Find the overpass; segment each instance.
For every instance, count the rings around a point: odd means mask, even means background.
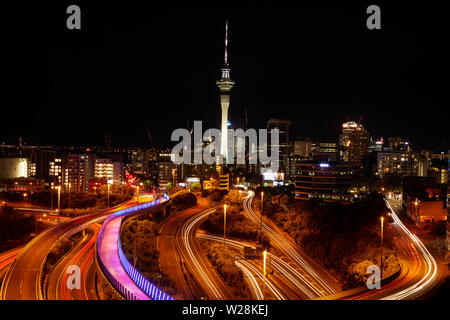
[[[128,260],[125,255],[122,249],[119,236],[122,223],[126,216],[137,215],[147,209],[160,208],[161,205],[169,199],[169,196],[165,195],[158,199],[118,211],[106,218],[103,224],[98,237],[96,248],[96,257],[100,271],[113,287],[123,298],[131,300],[172,300],[174,299],[165,293],[140,274]]]

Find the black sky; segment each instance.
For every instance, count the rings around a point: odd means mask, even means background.
[[[39,28],[18,27],[6,40],[7,69],[4,75],[7,80],[0,132],[0,142],[17,143],[19,135],[30,144],[87,145],[104,145],[103,134],[107,130],[113,145],[138,145],[146,142],[144,132],[148,127],[155,142],[160,146],[169,146],[171,131],[186,126],[187,121],[204,120],[204,128],[219,127],[220,113],[219,96],[215,82],[219,77],[223,59],[224,21],[229,18],[229,53],[232,79],[237,82],[231,96],[230,115],[233,123],[241,122],[246,106],[251,128],[263,128],[270,117],[288,118],[294,121],[296,136],[337,136],[342,122],[349,118],[357,121],[361,116],[364,125],[374,137],[402,136],[421,147],[436,148],[449,139],[448,103],[443,94],[448,90],[447,59],[445,48],[448,37],[444,31],[446,11],[434,4],[427,7],[406,2],[393,5],[380,4],[382,15],[382,30],[366,29],[366,4],[327,5],[312,7],[277,6],[254,1],[243,6],[211,7],[145,7],[127,2],[98,6],[82,2],[82,31],[68,31],[65,27],[65,9],[69,3],[56,3],[45,8],[43,23]]]

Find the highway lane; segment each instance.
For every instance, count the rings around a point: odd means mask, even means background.
[[[1,299],[24,300],[38,300],[43,299],[43,295],[41,285],[42,268],[46,257],[53,244],[57,241],[58,234],[57,231],[57,225],[41,233],[26,245],[14,261],[5,276],[1,289]],[[134,201],[130,201],[117,207],[75,218],[67,220],[61,224],[61,235],[76,231],[77,228],[81,228],[95,222],[118,210],[134,205]]]
[[[98,223],[90,225],[87,229],[86,236],[56,265],[47,280],[46,295],[47,300],[97,300],[96,285],[95,277],[96,269],[94,256],[94,252],[96,240],[101,227]],[[69,289],[67,286],[67,281],[70,275],[67,272],[69,266],[74,265],[80,267],[81,277],[81,289]]]
[[[247,281],[249,285],[254,297],[258,300],[264,300],[264,296],[261,287],[258,282],[255,276],[251,271],[249,268],[248,268],[237,259],[235,262],[236,266],[238,266],[242,271],[244,275],[244,277]]]
[[[23,246],[19,246],[19,247],[8,250],[1,253],[0,254],[0,283],[8,269],[17,256],[20,252],[22,250]]]
[[[397,213],[401,208],[400,203],[394,200],[387,200],[386,203],[395,222],[389,225],[393,226],[389,230],[395,234],[394,244],[399,248],[399,258],[404,270],[399,278],[375,291],[376,290],[369,291],[367,294],[356,298],[369,299],[394,300],[413,299],[417,299],[423,294],[429,291],[438,282],[438,268],[435,260],[419,238],[410,231],[402,222],[399,218]]]
[[[198,227],[207,217],[214,210],[207,207],[207,201],[202,198],[198,198],[199,204],[192,208],[183,211],[167,218],[159,225],[158,248],[160,255],[160,262],[162,270],[169,275],[175,283],[177,290],[182,296],[176,298],[193,299],[233,299],[232,295],[217,273],[213,269],[195,236]]]
[[[307,296],[303,293],[308,290],[301,284],[301,275],[290,265],[275,255],[267,252],[267,274],[273,269],[273,274],[268,275],[266,278],[266,283],[268,287],[271,299],[288,300],[311,299],[315,295]],[[251,272],[252,277],[259,279],[259,285],[262,289],[263,275],[263,263],[262,259],[244,259],[242,252],[244,247],[247,246],[255,248],[253,244],[240,240],[226,238],[226,244],[229,249],[233,249],[236,253],[235,257],[236,259],[235,263],[241,268],[244,274],[248,276],[242,266],[247,267]],[[197,237],[203,239],[220,243],[223,243],[223,237],[207,234],[197,233]],[[253,283],[248,284],[253,288]]]
[[[309,297],[311,292],[315,293],[315,297],[319,297],[337,293],[341,288],[337,280],[326,270],[302,252],[290,238],[286,237],[269,219],[263,219],[262,229],[270,239],[272,245],[281,252],[296,265],[296,269],[301,273],[302,277],[303,286],[309,289],[305,292]],[[261,220],[260,215],[255,212],[252,207],[252,203],[254,196],[253,192],[249,190],[249,195],[243,199],[244,210],[248,218],[254,223],[259,226],[261,225]]]
[[[338,295],[328,298],[355,300],[405,300],[418,299],[434,287],[441,276],[446,276],[439,271],[435,260],[423,244],[402,222],[398,216],[401,209],[400,203],[395,200],[387,200],[386,203],[395,222],[386,224],[386,232],[392,232],[394,244],[398,250],[397,255],[402,267],[402,271],[394,280],[381,286],[381,288],[370,290],[364,287],[343,292]],[[356,295],[351,293],[357,291]]]

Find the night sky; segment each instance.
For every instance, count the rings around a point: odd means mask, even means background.
[[[204,120],[204,128],[219,127],[220,115],[219,93],[214,81],[219,79],[222,65],[225,19],[229,18],[229,58],[232,79],[237,82],[231,95],[230,116],[233,123],[243,123],[244,108],[248,109],[249,127],[265,128],[267,120],[272,117],[292,119],[296,136],[338,136],[342,122],[362,118],[362,123],[374,137],[403,136],[419,147],[438,148],[450,140],[448,102],[443,96],[448,89],[448,56],[444,57],[448,35],[444,31],[447,11],[435,5],[427,7],[401,2],[395,6],[380,3],[382,30],[367,30],[366,25],[368,3],[313,7],[276,6],[254,0],[243,7],[232,5],[224,7],[144,7],[126,2],[95,7],[85,2],[69,3],[56,3],[42,8],[43,19],[38,27],[14,23],[11,34],[3,39],[7,62],[3,76],[6,80],[0,130],[0,142],[16,144],[20,135],[29,144],[82,145],[104,145],[104,131],[108,133],[115,147],[148,144],[145,131],[148,127],[156,146],[169,146],[172,131],[196,120]],[[82,31],[70,31],[65,28],[67,4],[80,4],[82,15]]]

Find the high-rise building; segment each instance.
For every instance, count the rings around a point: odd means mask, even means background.
[[[88,181],[94,177],[95,164],[95,160],[96,156],[93,154],[68,154],[65,165],[64,174],[64,190],[67,191],[80,192],[84,192],[88,191]]]
[[[349,192],[352,180],[352,166],[347,162],[336,162],[332,161],[326,162],[310,160],[308,161],[298,161],[296,167],[295,194],[295,198],[300,199],[308,199],[315,198],[327,200],[344,201],[350,201],[353,197]]]
[[[35,150],[30,153],[28,168],[30,168],[29,173],[29,177],[40,179],[44,179],[47,184],[53,182],[53,176],[50,180],[50,162],[54,162],[56,156],[56,152],[51,149],[47,149],[41,148],[36,150]]]
[[[339,161],[339,144],[335,138],[327,137],[329,138],[323,138],[316,140],[316,142],[312,144],[312,158],[317,161]]]
[[[227,139],[228,117],[228,110],[230,102],[230,96],[231,90],[235,83],[235,82],[231,80],[230,74],[230,70],[228,62],[228,21],[226,21],[225,34],[225,44],[224,65],[221,71],[221,79],[216,82],[217,86],[219,87],[220,93],[220,98],[222,114],[221,119],[221,147],[220,154],[225,158],[227,158],[227,153],[228,143]]]
[[[161,190],[165,190],[166,189],[169,182],[172,182],[173,179],[172,174],[172,162],[170,161],[158,161],[157,164],[157,182],[158,186]]]
[[[372,153],[379,152],[383,151],[384,142],[382,136],[380,139],[374,140],[371,139],[370,142],[368,149],[369,153]]]
[[[278,145],[279,153],[279,163],[278,167],[280,172],[286,172],[288,157],[292,152],[292,148],[293,146],[291,140],[291,133],[292,121],[284,119],[279,119],[271,118],[267,123],[267,131],[270,137],[271,130],[275,129],[279,129],[279,141]],[[271,140],[268,147],[271,151],[271,146],[275,143]]]
[[[28,176],[28,162],[26,158],[0,158],[0,179],[5,179],[22,178],[20,177],[27,178]]]
[[[388,137],[387,141],[387,145],[385,148],[385,149],[398,151],[411,151],[410,148],[409,142],[404,139],[400,137]]]
[[[62,158],[60,157],[56,157],[53,159],[54,160],[49,162],[49,185],[51,189],[55,189],[63,183],[63,165]]]
[[[124,165],[120,162],[114,161],[110,159],[95,159],[95,169],[94,178],[98,180],[112,180],[116,182],[119,182],[123,180],[124,170]]]
[[[362,169],[363,162],[364,156],[368,155],[370,140],[370,136],[366,129],[362,125],[362,124],[351,121],[345,122],[342,126],[342,133],[340,137],[340,143],[343,149],[341,156],[343,160],[351,163],[354,168]]]
[[[382,178],[387,175],[397,175],[401,177],[412,175],[414,174],[414,154],[406,151],[384,151],[377,154],[377,160],[378,168],[377,172],[379,177]]]
[[[294,147],[293,154],[297,156],[304,157],[306,158],[311,156],[312,150],[312,142],[309,138],[305,137],[307,138],[299,138],[294,141]]]

